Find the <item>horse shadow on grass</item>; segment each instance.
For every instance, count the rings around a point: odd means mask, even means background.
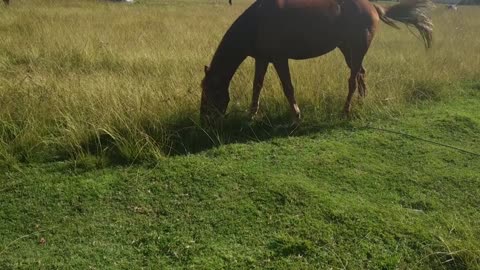
[[[315,113],[314,105],[304,104],[305,116],[310,117],[304,119],[297,125],[292,125],[291,116],[287,109],[283,112],[273,111],[262,113],[254,120],[250,119],[249,114],[237,108],[233,108],[224,118],[219,125],[212,127],[205,127],[200,124],[198,112],[187,108],[165,118],[153,119],[148,118],[135,120],[135,123],[125,126],[120,123],[111,125],[114,132],[98,131],[81,144],[80,157],[85,156],[101,157],[109,165],[127,165],[135,163],[148,163],[154,161],[160,156],[178,156],[198,153],[227,144],[246,143],[267,141],[278,138],[305,136],[316,133],[322,133],[340,129],[348,130],[353,128],[354,122],[350,119],[362,116],[354,114],[349,118],[345,118],[336,105],[332,103],[328,108],[323,108],[322,113]]]
[[[287,112],[270,117],[264,115],[254,120],[250,119],[247,113],[234,113],[227,115],[220,124],[214,127],[202,127],[199,123],[198,119],[193,119],[190,117],[179,117],[167,124],[167,128],[169,136],[168,143],[163,147],[163,152],[170,156],[185,155],[198,153],[227,144],[257,142],[268,141],[277,138],[282,138],[294,136],[304,136],[315,133],[329,131],[335,129],[348,129],[352,128],[352,123],[347,119],[337,116],[332,116],[320,119],[311,119],[305,120],[298,124],[292,124],[290,113]]]

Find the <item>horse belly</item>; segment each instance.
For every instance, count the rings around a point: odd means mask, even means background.
[[[264,55],[268,55],[268,58],[279,58],[304,59],[316,57],[327,53],[335,49],[340,44],[340,32],[337,25],[336,17],[322,12],[315,12],[315,10],[295,10],[291,11],[287,10],[276,13],[266,17],[259,25],[257,39],[257,47],[260,53]]]
[[[331,39],[319,40],[306,40],[300,41],[302,40],[294,39],[297,40],[296,44],[289,46],[285,46],[281,52],[285,56],[290,59],[294,59],[298,60],[312,58],[320,56],[326,54],[335,49],[338,45],[340,43],[336,40]]]

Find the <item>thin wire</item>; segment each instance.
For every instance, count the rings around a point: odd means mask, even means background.
[[[400,135],[422,141],[437,145],[456,150],[460,152],[467,153],[475,156],[480,157],[480,154],[478,153],[473,152],[460,148],[442,143],[426,139],[416,136],[402,132],[393,130],[375,127],[369,126],[365,126],[364,128],[376,130],[389,133]]]

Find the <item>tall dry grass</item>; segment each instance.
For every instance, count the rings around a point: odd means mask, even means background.
[[[0,8],[0,160],[11,162],[76,158],[92,154],[99,156],[108,155],[127,161],[155,159],[179,151],[188,152],[204,142],[198,136],[203,132],[197,125],[200,90],[199,83],[203,75],[203,65],[208,64],[223,34],[236,17],[247,7],[250,1],[235,1],[235,5],[229,6],[224,1],[204,0],[164,1],[139,1],[134,5],[116,4],[94,1],[67,1],[17,0],[8,8]],[[433,48],[429,51],[405,28],[401,32],[383,24],[364,62],[368,72],[369,97],[353,107],[358,117],[398,114],[406,104],[425,99],[441,99],[456,95],[458,88],[452,86],[459,81],[478,78],[480,69],[480,40],[478,33],[480,22],[477,17],[480,7],[461,7],[458,12],[450,12],[440,6],[434,12],[435,31]],[[339,52],[334,52],[322,57],[305,61],[292,61],[292,74],[299,102],[305,118],[303,125],[321,122],[337,121],[347,92],[347,68]],[[288,109],[275,73],[271,70],[267,75],[261,99],[261,112],[264,123],[287,115]],[[248,59],[239,69],[232,82],[230,111],[246,111],[250,99],[253,70],[252,60]],[[207,140],[219,142],[225,139],[222,134],[207,134]],[[190,128],[196,132],[185,133]]]

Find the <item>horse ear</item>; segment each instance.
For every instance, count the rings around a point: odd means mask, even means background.
[[[209,67],[205,65],[204,68],[205,75],[207,75],[208,71],[209,71]]]

